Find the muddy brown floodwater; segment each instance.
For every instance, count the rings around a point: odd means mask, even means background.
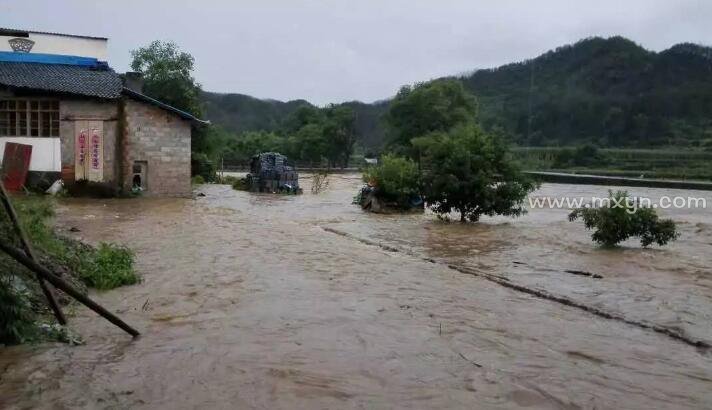
[[[77,307],[70,323],[88,342],[79,348],[59,344],[0,348],[0,408],[203,408],[712,408],[712,354],[689,343],[712,344],[712,218],[710,208],[662,212],[680,223],[681,240],[665,248],[640,249],[633,240],[617,250],[596,249],[581,225],[566,222],[566,210],[533,210],[521,219],[488,218],[475,225],[445,224],[430,215],[389,216],[366,214],[349,204],[360,183],[357,175],[333,175],[327,192],[311,196],[307,185],[303,196],[273,196],[233,191],[230,187],[213,185],[198,188],[207,195],[196,199],[62,200],[57,221],[62,229],[80,228],[79,236],[89,241],[111,240],[125,243],[137,252],[137,267],[145,280],[139,285],[92,295],[144,333],[135,341],[85,309]],[[605,187],[545,184],[535,196],[604,196]],[[711,198],[709,193],[633,188],[633,195],[654,197],[677,194]],[[577,305],[569,306],[501,285],[533,290]],[[582,276],[579,271],[602,276]]]

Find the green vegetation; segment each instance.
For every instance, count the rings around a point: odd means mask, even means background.
[[[235,137],[227,142],[223,152],[223,160],[229,164],[247,164],[252,156],[264,152],[278,152],[288,156],[291,160],[312,166],[321,166],[325,163],[329,167],[347,167],[354,151],[356,136],[354,129],[355,119],[353,111],[348,107],[340,105],[332,105],[322,109],[305,105],[298,108],[285,119],[276,131],[249,131]]]
[[[189,112],[198,117],[202,117],[202,110],[199,95],[201,88],[192,76],[192,72],[194,68],[194,58],[188,53],[182,52],[176,44],[172,42],[154,41],[147,46],[131,51],[131,69],[142,74],[144,81],[143,92],[150,96],[184,111]]]
[[[712,180],[712,172],[705,160],[685,159],[670,154],[670,149],[712,155],[712,83],[708,80],[712,49],[690,44],[680,44],[659,53],[648,51],[623,37],[586,39],[548,52],[534,59],[493,69],[478,70],[468,75],[404,87],[392,100],[367,104],[354,101],[319,109],[303,100],[285,102],[258,99],[244,95],[203,92],[191,76],[193,58],[172,43],[157,42],[133,52],[133,68],[146,76],[146,93],[199,115],[204,114],[216,125],[195,131],[193,152],[204,154],[214,164],[245,165],[251,156],[261,152],[278,151],[302,165],[323,166],[347,166],[357,149],[372,156],[385,152],[394,152],[417,159],[417,153],[401,151],[410,147],[409,140],[432,131],[446,131],[456,124],[473,121],[486,131],[521,147],[543,147],[557,152],[550,158],[534,158],[528,148],[514,149],[514,157],[524,169],[582,172],[611,175]],[[640,148],[654,148],[660,158],[634,157]],[[469,92],[477,92],[477,101],[471,98]],[[631,155],[621,152],[621,148],[630,149]],[[201,174],[206,181],[213,180],[207,175]]]
[[[437,131],[445,132],[457,125],[474,123],[477,109],[474,96],[467,92],[459,81],[453,80],[439,80],[431,82],[402,87],[391,103],[384,117],[387,126],[388,144],[390,149],[406,153],[411,156],[417,157],[417,153],[410,151],[412,139]]]
[[[642,207],[638,201],[628,196],[627,192],[623,191],[613,192],[609,191],[608,202],[597,208],[589,207],[578,208],[569,213],[569,220],[574,221],[581,218],[588,230],[594,229],[592,239],[603,246],[612,247],[632,237],[639,237],[643,248],[655,243],[661,246],[676,239],[679,235],[676,231],[675,222],[669,219],[662,220],[658,217],[656,210],[650,207]]]
[[[477,95],[479,121],[484,130],[501,134],[511,142],[521,146],[555,146],[574,147],[586,144],[594,144],[603,148],[619,147],[644,148],[672,146],[682,148],[712,151],[712,84],[709,80],[709,67],[712,60],[712,49],[692,44],[679,44],[661,52],[648,51],[623,37],[591,38],[553,50],[533,59],[492,69],[483,69],[453,80],[461,82],[465,89]],[[306,101],[286,102],[257,100],[246,96],[203,93],[201,98],[206,104],[208,118],[234,132],[266,130],[276,131],[283,120]],[[389,109],[389,103],[382,101],[371,104],[353,102],[344,104],[353,110],[357,118],[355,129],[360,144],[368,151],[381,152],[385,144],[386,129],[392,124],[382,119]],[[415,122],[411,127],[418,128],[421,124]],[[424,89],[420,92],[425,96],[429,90]],[[429,95],[437,100],[440,95]],[[420,102],[427,105],[427,98]]]
[[[51,226],[50,220],[54,215],[54,204],[50,198],[32,196],[14,198],[13,202],[25,230],[35,249],[41,254],[50,259],[57,268],[75,273],[80,280],[87,286],[103,290],[125,285],[135,284],[140,280],[133,270],[133,253],[126,247],[105,243],[100,243],[98,248],[58,235]],[[3,215],[4,238],[10,241],[17,242],[5,215]]]
[[[502,140],[491,134],[485,133],[477,125],[468,124],[456,126],[447,132],[436,132],[414,140],[414,144],[422,156],[423,180],[423,197],[433,211],[439,215],[447,215],[453,211],[459,212],[461,221],[477,222],[482,215],[502,215],[516,217],[526,212],[522,205],[527,195],[536,188],[536,184],[522,175],[508,155],[507,149]]]
[[[202,153],[198,153],[194,152],[191,157],[191,175],[196,176],[202,177],[203,183],[208,182],[213,182],[216,180],[217,176],[216,172],[217,168],[215,162],[209,158],[206,154]]]
[[[584,158],[577,159],[575,153],[583,151],[582,147],[572,148],[548,147],[518,147],[512,149],[512,154],[522,167],[528,170],[569,172],[616,176],[658,178],[712,180],[712,169],[708,166],[712,158],[712,153],[703,151],[693,151],[670,147],[663,149],[596,149],[598,158],[591,161]]]
[[[123,246],[101,242],[97,249],[91,248],[86,248],[83,250],[84,254],[80,254],[78,260],[79,265],[77,271],[79,279],[88,286],[100,290],[107,290],[122,286],[137,284],[140,280],[133,268],[134,255],[131,250]]]
[[[384,155],[379,165],[368,169],[364,175],[365,181],[376,188],[374,193],[378,198],[395,202],[402,207],[406,207],[414,197],[421,197],[439,217],[446,219],[453,210],[459,212],[461,222],[477,222],[482,215],[520,216],[525,211],[522,205],[527,194],[535,189],[536,185],[522,174],[511,159],[505,143],[499,135],[483,131],[477,123],[475,98],[464,89],[460,83],[452,80],[439,80],[404,88],[392,102],[386,117],[389,127],[390,140],[388,145],[392,151],[408,156]]]
[[[52,271],[64,274],[64,278],[80,289],[88,286],[103,290],[136,283],[140,280],[133,269],[133,253],[124,247],[103,243],[97,248],[57,235],[51,226],[50,221],[54,214],[52,200],[44,197],[28,196],[14,198],[13,202],[23,226],[40,260]],[[46,302],[33,274],[4,254],[0,253],[0,343],[19,343],[46,338],[65,340],[73,339],[64,331],[51,326],[40,326],[41,322],[50,321]],[[0,240],[20,247],[19,241],[7,215],[4,211],[0,211]]]
[[[35,320],[35,314],[29,302],[29,296],[24,284],[11,274],[4,273],[0,273],[0,344],[14,344],[23,343],[34,337],[37,330],[34,324]]]
[[[574,167],[580,167],[603,166],[607,164],[610,160],[596,146],[589,144],[574,148],[566,148],[558,151],[555,157],[553,166],[560,169]]]
[[[379,164],[366,169],[363,176],[363,180],[370,186],[374,187],[376,195],[388,202],[393,202],[402,207],[407,206],[411,199],[420,195],[420,174],[417,164],[410,159],[389,154],[385,154],[380,160]]]
[[[184,52],[173,42],[154,41],[147,46],[131,51],[132,60],[131,69],[142,74],[144,82],[143,87],[143,93],[175,107],[190,113],[199,118],[203,116],[202,103],[200,99],[201,87],[191,75],[194,68],[194,58],[188,53]],[[192,167],[193,175],[201,175],[206,181],[211,181],[215,178],[205,168],[205,162],[215,158],[215,151],[219,150],[225,136],[220,129],[214,129],[210,127],[194,127],[192,131],[191,147],[192,153]]]
[[[709,66],[712,59],[712,49],[691,44],[680,44],[659,53],[648,51],[631,41],[621,37],[591,38],[546,53],[532,60],[507,65],[491,70],[480,70],[462,79],[468,89],[477,91],[481,106],[481,118],[486,129],[501,127],[514,143],[530,146],[595,144],[605,147],[649,147],[667,145],[697,147],[712,134],[712,84],[709,80]]]

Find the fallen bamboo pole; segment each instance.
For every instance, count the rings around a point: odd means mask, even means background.
[[[140,336],[139,332],[124,322],[119,318],[91,299],[77,290],[67,282],[36,262],[21,250],[4,243],[0,243],[0,249],[51,284],[66,293],[109,321],[134,337]]]
[[[10,200],[7,192],[1,179],[0,181],[0,198],[20,240],[23,249],[29,258],[37,262],[38,260],[35,255],[28,238],[20,223],[18,216]],[[36,274],[41,289],[47,300],[49,305],[53,312],[58,322],[62,325],[67,325],[67,320],[58,302],[52,289],[50,288],[42,277]]]

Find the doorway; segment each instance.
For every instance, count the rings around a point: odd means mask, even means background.
[[[75,121],[75,180],[84,180],[96,182],[103,182],[103,167],[104,163],[103,156],[103,121]]]

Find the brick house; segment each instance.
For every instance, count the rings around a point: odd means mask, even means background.
[[[104,62],[107,39],[103,38],[0,29],[0,161],[6,141],[33,145],[28,184],[46,183],[61,178],[67,185],[82,180],[100,183],[124,192],[139,188],[147,195],[174,196],[189,196],[191,191],[190,180],[191,129],[208,123],[192,115],[142,94],[139,82],[133,72],[121,77]],[[41,53],[31,51],[42,43],[46,43]],[[2,49],[9,44],[12,51]]]

